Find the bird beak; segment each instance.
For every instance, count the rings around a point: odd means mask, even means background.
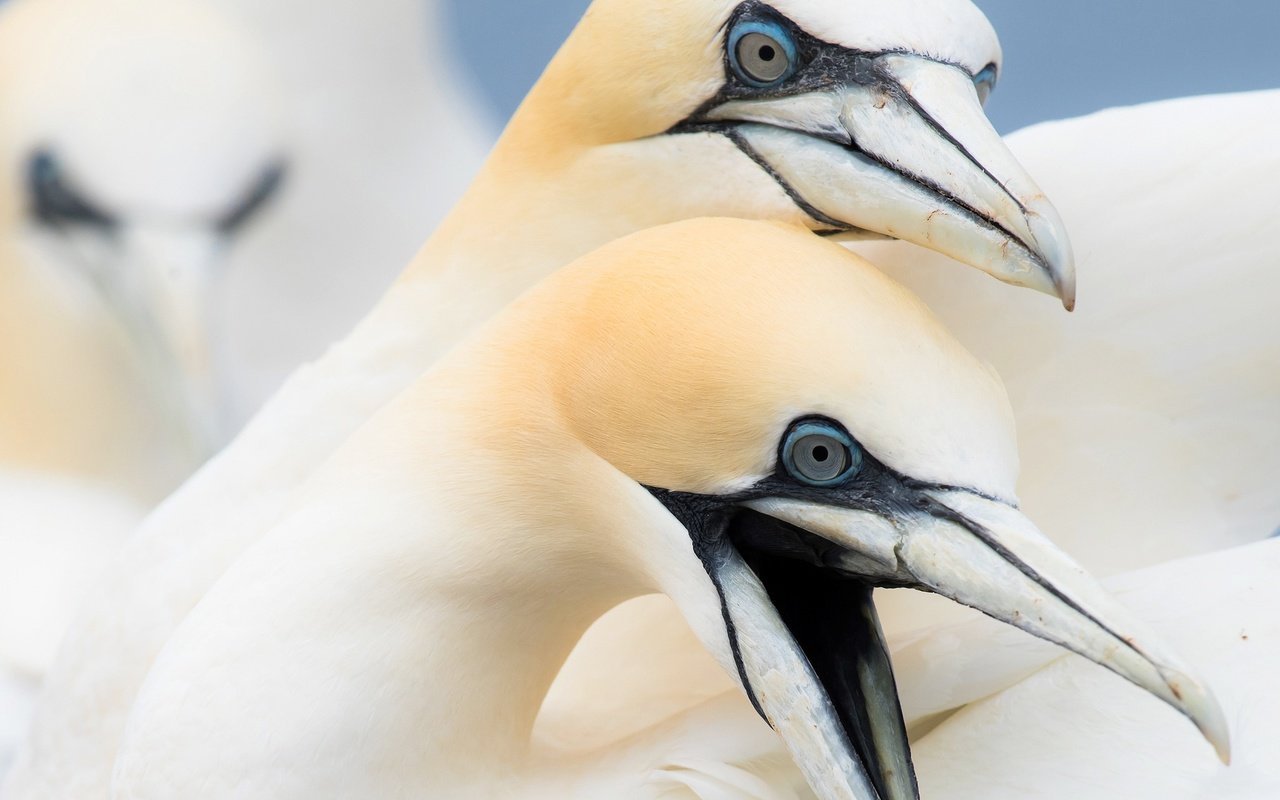
[[[878,234],[913,242],[978,268],[1003,281],[1055,295],[1071,310],[1075,299],[1074,259],[1062,219],[989,124],[970,75],[959,67],[916,55],[848,53],[843,62],[832,65],[832,84],[785,96],[731,98],[698,112],[675,130],[716,130],[726,133],[744,152],[767,170],[812,218],[846,235]]]
[[[741,680],[757,709],[782,737],[815,793],[824,800],[901,800],[919,796],[890,663],[871,598],[873,586],[906,586],[935,592],[1074,651],[1132,681],[1190,718],[1225,761],[1230,750],[1224,717],[1212,694],[1091,578],[1045,538],[1024,515],[1011,506],[957,489],[919,489],[908,511],[869,511],[777,498],[748,500],[727,524],[726,536],[706,563],[722,600],[726,625]]]
[[[202,227],[182,226],[173,230],[136,227],[124,231],[111,285],[105,288],[110,301],[116,306],[141,359],[155,396],[160,400],[161,409],[183,433],[190,456],[198,463],[213,453],[221,438],[223,411],[215,378],[210,340],[210,281],[220,246],[218,236]]]

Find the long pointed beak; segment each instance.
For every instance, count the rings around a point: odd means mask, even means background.
[[[906,240],[941,252],[1006,282],[1058,296],[1069,310],[1075,303],[1074,257],[1062,219],[989,124],[969,75],[958,67],[915,55],[852,55],[844,81],[833,87],[783,97],[731,100],[709,109],[685,125],[692,130],[700,126],[723,129],[744,151],[769,171],[807,213],[823,224],[848,234],[868,232]]]
[[[921,492],[925,508],[905,518],[890,520],[866,512],[787,500],[764,500],[751,503],[752,509],[816,535],[841,549],[826,558],[835,569],[886,585],[905,585],[930,590],[1062,646],[1109,669],[1161,699],[1190,719],[1226,763],[1230,756],[1229,734],[1220,706],[1205,685],[1093,579],[1052,544],[1023,514],[1011,506],[964,491],[938,489]]]
[[[141,357],[163,411],[185,435],[191,457],[198,462],[212,454],[220,442],[222,427],[222,405],[214,368],[209,330],[210,279],[219,244],[215,233],[185,227],[177,230],[130,229],[125,233],[116,280],[110,294]]]

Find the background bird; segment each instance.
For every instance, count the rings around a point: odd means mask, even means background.
[[[0,8],[0,514],[0,559],[6,571],[0,613],[0,672],[13,675],[12,735],[0,743],[0,761],[7,760],[36,688],[80,595],[145,511],[223,443],[242,415],[303,358],[312,356],[375,298],[452,201],[488,146],[489,134],[458,87],[435,30],[434,5],[402,3],[361,10],[356,4],[218,3],[195,0],[16,0]]]
[[[158,498],[212,451],[225,434],[224,402],[209,320],[225,250],[264,212],[282,175],[281,138],[269,73],[251,36],[200,2],[17,0],[0,9],[0,276],[4,286],[0,338],[0,463],[97,479],[145,501]]]

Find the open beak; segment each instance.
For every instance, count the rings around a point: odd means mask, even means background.
[[[1062,220],[989,123],[969,74],[957,66],[906,53],[870,54],[849,51],[831,69],[831,81],[799,93],[762,98],[729,98],[701,110],[676,130],[721,130],[774,177],[805,212],[832,231],[849,235],[880,234],[916,243],[983,270],[1002,281],[1055,295],[1071,310],[1075,300],[1074,259]]]
[[[824,800],[902,800],[919,796],[890,662],[871,598],[873,586],[905,586],[935,592],[1081,654],[1149,691],[1187,716],[1226,761],[1230,748],[1223,714],[1211,693],[1091,578],[1045,538],[1024,515],[1011,506],[962,490],[932,488],[916,490],[908,508],[890,513],[771,498],[746,501],[734,515],[708,567],[722,599],[726,624],[744,688],[760,713],[782,737],[816,794]]]

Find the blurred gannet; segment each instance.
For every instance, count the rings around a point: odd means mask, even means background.
[[[95,478],[146,500],[162,495],[204,458],[220,437],[220,407],[207,328],[212,282],[221,253],[267,203],[281,177],[280,143],[266,71],[251,38],[195,0],[15,0],[0,9],[0,463]]]
[[[915,745],[923,792],[938,800],[1073,800],[1084,797],[1135,800],[1255,800],[1280,796],[1280,767],[1275,756],[1280,740],[1280,693],[1275,692],[1276,668],[1280,661],[1280,583],[1280,541],[1270,540],[1118,576],[1106,582],[1122,601],[1150,621],[1204,671],[1220,697],[1233,733],[1233,755],[1230,769],[1204,756],[1203,746],[1154,705],[1132,702],[1131,692],[1074,658],[1061,659],[1001,693],[964,708]],[[957,668],[973,671],[984,669],[982,654],[1023,646],[984,623],[937,630],[936,656],[959,656],[954,643],[965,641],[963,651],[976,659],[956,661]]]
[[[0,763],[8,760],[40,676],[52,661],[56,644],[92,577],[152,502],[193,469],[219,439],[219,396],[206,319],[220,257],[268,201],[281,175],[271,93],[251,39],[206,6],[184,0],[17,0],[0,7],[0,677],[4,722],[0,735]]]
[[[934,591],[1088,655],[1187,714],[1224,750],[1226,735],[1211,695],[1015,508],[1016,448],[1007,400],[994,374],[962,350],[911,296],[857,257],[794,226],[724,219],[687,221],[633,235],[606,246],[546,280],[371,418],[320,468],[274,527],[239,558],[172,635],[138,695],[112,779],[111,796],[135,798],[656,797],[654,764],[638,764],[625,746],[577,756],[533,753],[529,737],[541,700],[562,660],[590,621],[624,598],[658,590],[673,598],[701,640],[779,737],[821,800],[901,800],[918,795],[890,668],[871,597],[872,585],[905,585]]]
[[[982,113],[981,102],[994,83],[1000,59],[998,41],[986,20],[968,0],[868,0],[686,1],[637,4],[628,0],[597,0],[531,92],[466,196],[371,315],[320,361],[298,372],[235,441],[155,513],[123,554],[122,567],[99,586],[53,672],[29,750],[12,780],[16,787],[103,786],[134,694],[166,638],[241,551],[281,515],[294,489],[346,436],[463,334],[552,270],[608,240],[655,224],[709,214],[788,220],[832,235],[891,235],[942,250],[1005,281],[1045,290],[1071,305],[1074,289],[1071,252],[1055,211],[1004,147]]]
[[[291,371],[345,334],[368,311],[466,189],[492,145],[497,127],[480,112],[453,62],[453,43],[445,40],[440,0],[324,0],[210,0],[260,36],[280,87],[277,109],[287,134],[289,172],[269,219],[254,227],[228,256],[227,291],[233,302],[223,304],[221,330],[241,415],[255,410]]]

